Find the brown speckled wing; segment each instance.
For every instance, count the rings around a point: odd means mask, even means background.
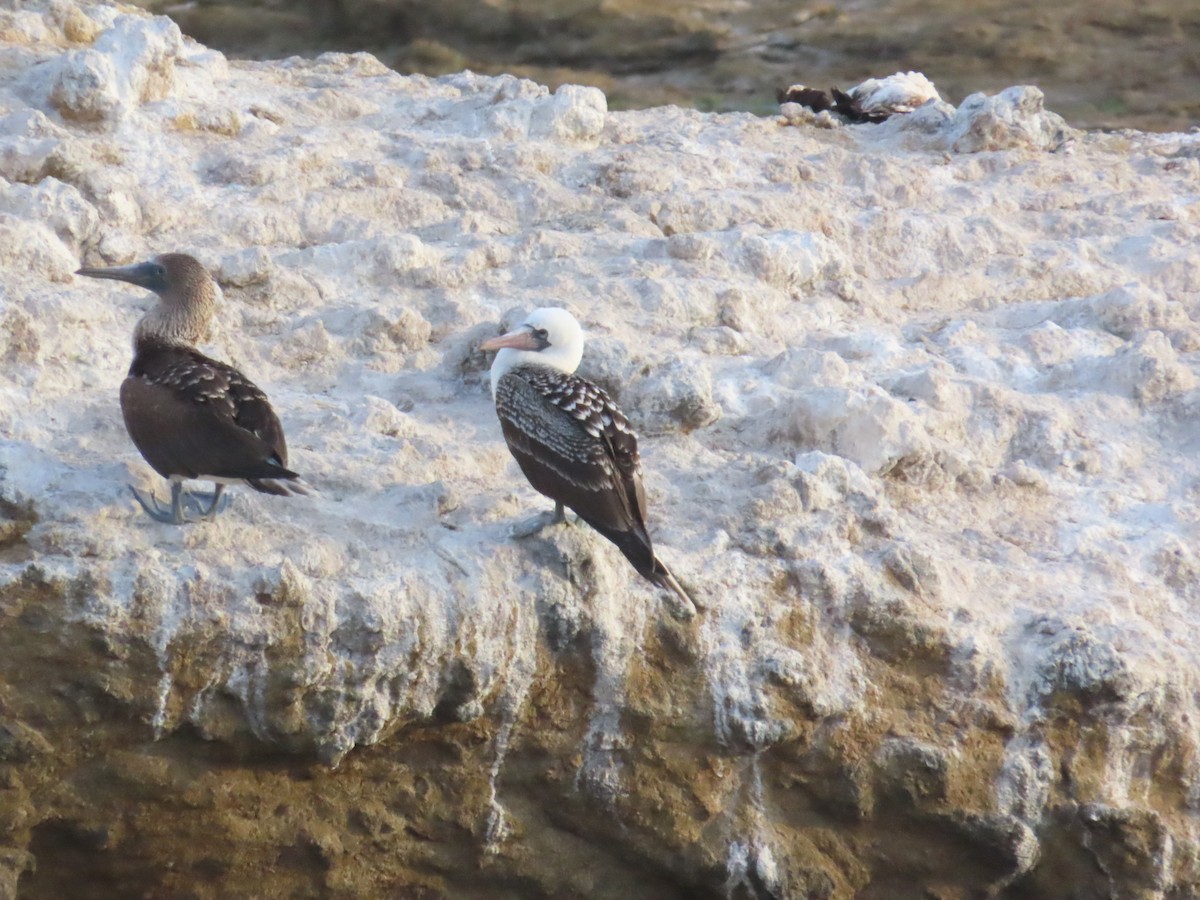
[[[580,377],[544,367],[523,366],[506,373],[496,385],[496,403],[502,429],[510,449],[534,489],[569,508],[616,544],[639,570],[653,568],[654,556],[645,525],[645,497],[641,480],[637,438],[628,421],[602,389]]]
[[[149,464],[164,477],[253,479],[296,478],[286,467],[287,453],[282,428],[264,393],[235,369],[189,348],[177,346],[153,346],[140,349],[121,390],[121,405],[128,433]]]

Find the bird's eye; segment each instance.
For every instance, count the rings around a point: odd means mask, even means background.
[[[544,328],[534,328],[532,334],[538,341],[546,341],[548,338],[548,331]]]

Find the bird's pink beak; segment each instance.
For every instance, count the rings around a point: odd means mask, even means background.
[[[540,349],[540,345],[534,337],[532,332],[528,327],[523,327],[503,335],[483,341],[480,345],[480,350],[491,351],[506,348],[535,351]]]

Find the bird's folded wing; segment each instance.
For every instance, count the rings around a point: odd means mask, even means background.
[[[128,430],[138,448],[156,470],[189,477],[258,478],[278,477],[286,473],[286,450],[281,427],[264,394],[236,370],[182,347],[178,353],[162,354],[144,361],[140,370],[137,362],[122,386],[121,403]]]
[[[529,481],[541,493],[569,507],[597,528],[625,531],[641,528],[640,510],[632,507],[626,477],[612,451],[612,444],[603,431],[594,434],[587,419],[563,408],[544,387],[515,371],[505,375],[497,385],[496,401],[503,432],[510,449]],[[625,453],[623,463],[626,467],[636,460],[636,441],[633,437],[633,454]]]

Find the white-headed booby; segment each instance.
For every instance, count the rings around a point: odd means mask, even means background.
[[[151,468],[170,481],[172,496],[170,508],[130,486],[136,501],[155,520],[173,525],[213,517],[228,504],[222,494],[227,484],[246,484],[261,492],[279,495],[308,493],[308,486],[287,465],[287,450],[282,428],[264,393],[237,369],[201,354],[194,345],[205,338],[219,296],[217,286],[203,266],[190,255],[169,252],[137,265],[102,268],[81,267],[76,274],[93,278],[121,280],[155,292],[159,302],[139,320],[133,336],[134,358],[119,395],[127,432]],[[182,480],[199,479],[215,482],[214,492],[201,495],[184,492]]]
[[[552,522],[562,522],[564,505],[616,545],[644,578],[678,596],[684,615],[695,615],[695,602],[655,554],[645,523],[646,501],[642,480],[636,435],[626,418],[603,389],[574,373],[582,358],[584,334],[575,317],[561,308],[536,309],[513,332],[482,342],[481,349],[498,351],[491,369],[491,385],[497,411],[508,447],[532,486],[557,504]]]
[[[910,113],[930,100],[941,100],[940,96],[934,84],[921,72],[910,71],[896,73],[881,79],[870,78],[845,92],[864,116],[885,119],[893,115]]]
[[[833,111],[850,123],[882,122],[894,115],[912,112],[930,100],[941,100],[934,84],[922,73],[911,71],[896,73],[881,79],[870,78],[846,91],[834,87],[828,92],[798,84],[778,92],[779,103],[796,103],[818,113],[827,110]]]

